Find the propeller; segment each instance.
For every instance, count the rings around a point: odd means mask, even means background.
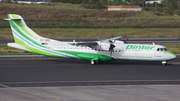
[[[112,56],[112,52],[114,52],[114,49],[112,49],[116,46],[111,43],[109,48],[110,56]]]
[[[109,40],[110,44],[109,51],[110,52],[110,56],[112,56],[112,52],[114,52],[115,45],[112,44],[117,40]]]
[[[113,38],[112,38],[101,41],[103,43],[109,44],[109,47],[105,47],[105,49],[109,48],[110,56],[112,56],[113,51],[114,53],[114,48],[117,47],[113,44],[117,41],[115,40],[120,40],[124,38],[125,37],[115,37]]]

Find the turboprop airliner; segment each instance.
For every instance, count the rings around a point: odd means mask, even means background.
[[[8,14],[8,19],[4,19],[9,21],[15,42],[16,43],[9,43],[7,44],[8,46],[23,50],[28,51],[47,56],[51,57],[64,58],[73,58],[87,60],[92,64],[102,63],[103,62],[117,60],[128,60],[149,61],[157,61],[162,62],[163,65],[166,65],[168,60],[169,61],[176,58],[175,54],[167,50],[164,46],[160,45],[150,44],[128,44],[120,40],[124,38],[122,37],[117,37],[103,40],[99,41],[85,42],[77,42],[73,40],[69,42],[65,41],[59,41],[47,38],[41,37],[28,27],[21,16],[16,14]]]

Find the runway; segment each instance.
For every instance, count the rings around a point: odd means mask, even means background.
[[[140,101],[179,101],[180,97],[180,57],[178,57],[174,60],[169,62],[167,66],[163,66],[160,62],[146,62],[124,61],[117,61],[109,62],[102,64],[94,65],[90,65],[90,62],[81,60],[73,59],[44,58],[0,58],[0,100],[5,101],[122,101],[133,101],[131,100]]]
[[[169,62],[167,66],[163,66],[160,62],[152,62],[122,61],[116,60],[118,61],[109,62],[102,64],[94,65],[90,65],[90,62],[88,61],[73,59],[46,58],[0,58],[0,83],[5,84],[12,87],[21,87],[44,86],[85,86],[90,85],[88,86],[97,85],[142,85],[165,84],[180,84],[180,58],[178,57],[174,60]]]

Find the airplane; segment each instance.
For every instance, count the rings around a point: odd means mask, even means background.
[[[77,42],[74,40],[67,42],[69,41],[59,41],[52,39],[41,37],[28,27],[21,16],[17,14],[8,14],[8,19],[3,19],[9,21],[15,42],[16,43],[8,43],[7,45],[11,47],[23,50],[28,51],[47,56],[51,57],[62,58],[73,58],[87,60],[93,65],[98,64],[100,64],[107,61],[119,60],[123,60],[150,61],[157,61],[162,62],[163,65],[166,65],[168,61],[172,60],[176,58],[176,55],[169,51],[165,47],[161,45],[149,44],[128,44],[121,40],[125,37],[117,37],[103,40],[99,41],[83,42]]]

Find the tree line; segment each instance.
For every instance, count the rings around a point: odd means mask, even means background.
[[[126,4],[127,5],[132,4],[137,5],[142,3],[146,1],[154,1],[152,0],[50,0],[53,2],[60,2],[64,3],[79,4],[98,4],[99,3],[103,5],[115,5]],[[179,1],[180,3],[180,0],[163,0],[163,2],[170,3],[177,3]]]
[[[167,0],[162,0],[161,4],[156,3],[152,4],[146,4],[145,1],[154,1],[152,0],[53,0],[50,2],[59,2],[64,3],[77,4],[81,4],[82,7],[90,9],[108,9],[106,8],[110,5],[135,5],[139,6],[143,8],[143,10],[150,11],[155,11],[155,12],[159,10],[157,10],[158,8],[161,13],[163,9],[164,11],[162,12],[165,12],[165,7],[167,10],[166,9],[167,13],[168,14],[172,15],[173,11],[176,15],[178,11],[177,9],[178,7],[178,1],[179,1],[180,4],[180,0]]]

